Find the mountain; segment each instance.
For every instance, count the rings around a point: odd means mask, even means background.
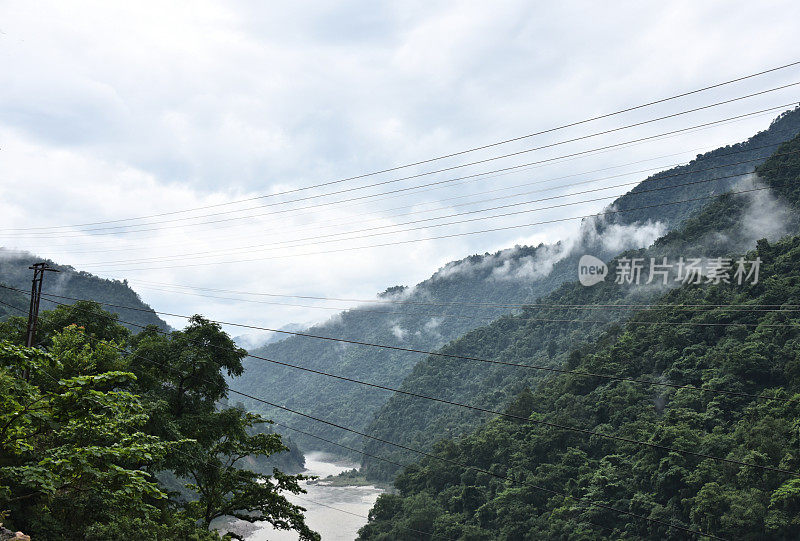
[[[421,393],[504,411],[531,421],[480,417],[438,404],[424,408],[397,395],[391,399],[370,434],[431,451],[438,458],[425,458],[407,467],[394,481],[400,494],[380,497],[358,539],[427,539],[407,528],[430,533],[433,538],[505,539],[538,538],[614,538],[683,539],[685,533],[585,503],[582,499],[730,539],[794,539],[800,522],[800,482],[791,475],[728,464],[555,428],[556,424],[797,472],[800,467],[800,436],[797,431],[800,403],[800,321],[796,311],[770,311],[765,307],[800,307],[800,236],[788,235],[777,241],[758,240],[744,259],[762,261],[759,280],[691,283],[669,288],[643,288],[605,282],[589,287],[568,283],[542,301],[548,304],[620,305],[631,301],[638,290],[646,290],[638,302],[656,301],[621,325],[532,323],[521,316],[508,316],[449,345],[444,351],[557,367],[574,373],[543,373],[433,357],[417,366],[403,385]],[[647,250],[629,251],[609,263],[611,277],[625,257],[726,255],[737,261],[736,245],[750,244],[759,229],[765,237],[800,231],[800,139],[796,137],[758,168],[758,185],[770,190],[721,197]],[[596,319],[600,316],[529,308],[529,316]],[[637,384],[629,380],[708,388],[715,391]],[[413,463],[415,453],[387,453],[388,457]],[[545,351],[554,340],[558,345],[548,365]],[[447,439],[442,426],[464,436]],[[461,464],[498,474],[494,476],[454,465]],[[586,376],[601,373],[628,381]],[[387,448],[367,445],[371,453]]]
[[[27,312],[30,298],[16,291],[0,288],[0,321],[12,316],[22,316]],[[11,307],[14,306],[24,311],[22,312]]]
[[[122,319],[137,325],[121,324],[136,334],[142,329],[138,326],[155,325],[166,331],[170,327],[128,286],[127,281],[108,280],[97,277],[89,273],[75,271],[72,267],[60,265],[50,260],[44,260],[28,253],[4,250],[0,249],[0,283],[29,292],[32,273],[28,268],[32,263],[44,261],[52,268],[59,269],[60,273],[48,273],[45,278],[42,292],[63,296],[109,303],[137,308],[133,310],[104,306],[110,312],[118,314]],[[285,473],[298,473],[304,469],[304,457],[290,436],[282,435],[283,442],[290,450],[267,457],[255,459],[248,457],[244,460],[248,469],[269,474],[275,466]],[[0,288],[0,321],[12,316],[26,317],[30,297],[14,290]],[[46,311],[55,308],[56,304],[43,299],[40,304],[40,314],[46,320]],[[61,303],[72,304],[71,299],[57,299]],[[288,324],[287,328],[300,330],[301,326]],[[172,481],[170,487],[177,490],[180,485]],[[2,303],[21,308],[24,312],[10,308]],[[262,426],[261,431],[270,431]]]
[[[285,339],[290,335],[272,332],[265,335],[248,334],[244,334],[232,337],[237,346],[247,350],[255,350],[268,344],[280,341]],[[290,323],[280,327],[278,330],[282,331],[297,332],[301,332],[307,329],[308,325],[297,323]]]
[[[433,455],[407,467],[394,481],[399,494],[381,496],[370,513],[370,523],[361,529],[359,540],[452,539],[687,539],[687,533],[669,524],[729,539],[796,539],[800,521],[800,482],[795,472],[800,471],[800,319],[796,311],[771,312],[763,306],[800,306],[800,236],[791,236],[774,243],[763,241],[744,258],[762,261],[760,281],[688,284],[662,295],[651,310],[634,315],[627,324],[611,328],[594,341],[563,356],[561,366],[577,373],[603,374],[628,379],[624,382],[566,372],[542,378],[533,391],[523,388],[505,410],[517,418],[494,418],[460,439],[439,441],[433,448]],[[794,191],[800,194],[800,160],[795,157],[791,175]],[[707,456],[777,468],[789,473],[721,462]],[[632,439],[697,453],[706,457],[635,444]],[[623,441],[556,428],[556,424],[629,440]],[[633,383],[631,379],[696,387],[691,389]]]
[[[111,312],[118,313],[121,319],[143,326],[154,325],[165,330],[170,327],[128,286],[127,281],[103,279],[86,272],[76,271],[73,267],[60,265],[50,260],[40,258],[26,252],[12,251],[0,248],[0,283],[28,292],[31,287],[32,271],[28,268],[31,264],[44,261],[51,267],[62,272],[56,273],[47,273],[43,282],[42,293],[115,304],[136,308],[136,310],[106,307]],[[5,289],[5,292],[17,294],[16,301],[11,304],[22,308],[27,312],[30,298],[26,295]],[[10,315],[22,315],[18,312],[0,305],[0,318]],[[55,303],[42,299],[40,306],[41,311],[55,308]],[[140,328],[133,325],[124,325],[134,332],[139,332]],[[60,302],[70,304],[75,301],[67,299],[56,299]]]
[[[480,303],[519,305],[534,302],[575,278],[578,258],[587,252],[606,260],[629,248],[641,248],[680,225],[710,201],[706,198],[730,190],[741,178],[775,151],[776,146],[800,133],[800,108],[778,116],[767,129],[742,143],[699,155],[689,164],[653,175],[610,206],[619,213],[584,221],[578,238],[550,245],[520,246],[490,254],[476,255],[446,264],[428,279],[412,287],[394,286],[378,295],[377,302],[346,311],[311,329],[307,333],[431,351],[495,320],[501,325],[514,307],[490,307]],[[272,401],[361,430],[397,420],[372,417],[393,396],[386,392],[248,358],[244,375],[237,384],[238,390],[260,396],[266,388]],[[424,355],[297,337],[292,337],[253,351],[260,356],[393,387],[407,379]],[[352,435],[273,409],[264,409],[266,415],[352,447],[361,447],[361,442]],[[297,436],[298,444],[307,449],[321,449],[341,454],[343,450],[308,437]],[[248,403],[255,410],[263,409],[263,405]],[[666,203],[690,200],[679,205]]]
[[[612,221],[619,219],[624,223],[643,222],[655,216],[670,229],[675,228],[707,204],[707,200],[696,199],[703,196],[729,191],[740,179],[730,175],[749,173],[758,164],[774,153],[780,144],[794,138],[798,133],[800,107],[783,113],[774,119],[767,130],[760,132],[744,142],[723,147],[699,156],[688,165],[657,173],[649,178],[649,182],[639,184],[615,202],[613,208],[622,211],[618,218],[612,217]],[[678,201],[686,201],[679,204],[667,205],[654,209],[629,210],[642,206],[642,194],[647,200],[647,205]],[[710,182],[699,184],[690,184],[696,180],[717,179]],[[685,176],[673,177],[674,173],[690,173]],[[656,188],[660,191],[646,193]]]
[[[489,325],[472,331],[441,349],[442,353],[475,357],[490,360],[547,367],[574,366],[580,359],[580,345],[592,345],[610,327],[627,319],[633,312],[624,305],[640,305],[657,300],[670,286],[623,287],[610,279],[591,287],[586,287],[577,282],[569,281],[540,300],[542,306],[530,306],[520,313],[505,316]],[[769,189],[724,195],[710,203],[679,228],[661,237],[649,248],[624,252],[608,263],[609,275],[614,277],[623,259],[641,258],[644,262],[680,259],[730,257],[754,247],[758,239],[776,240],[786,234],[799,231],[798,214],[800,195],[797,191],[795,167],[800,172],[800,140],[800,136],[780,147],[777,154],[759,167],[756,183],[748,182],[737,191],[751,190],[753,186]],[[504,408],[525,388],[534,388],[550,374],[546,371],[432,356],[416,365],[402,384],[401,389],[496,410]],[[436,440],[466,434],[485,421],[485,416],[396,393],[376,414],[366,432],[377,437],[416,448],[430,449]],[[364,452],[404,463],[416,458],[415,454],[372,440],[365,440]],[[365,456],[362,469],[368,477],[386,480],[394,476],[399,468],[383,461]],[[675,287],[674,273],[668,283]],[[599,309],[586,309],[584,305],[593,305]]]

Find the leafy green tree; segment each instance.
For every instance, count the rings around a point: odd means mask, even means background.
[[[166,336],[154,328],[149,328],[134,338],[130,365],[146,384],[148,396],[153,406],[151,429],[166,440],[191,439],[193,443],[164,460],[163,467],[186,481],[186,486],[198,496],[186,505],[189,514],[207,526],[216,518],[227,515],[250,521],[268,521],[280,529],[296,529],[303,539],[317,539],[318,535],[306,526],[302,514],[303,508],[290,503],[280,493],[285,491],[299,493],[303,491],[298,483],[304,476],[286,475],[275,469],[271,476],[244,469],[242,462],[249,457],[268,456],[288,450],[276,433],[254,433],[267,420],[260,416],[249,413],[238,407],[222,408],[221,403],[229,391],[226,376],[239,376],[243,370],[241,361],[246,355],[219,326],[195,315],[184,330],[173,332]]]
[[[0,495],[0,508],[9,510],[14,524],[43,538],[82,537],[86,529],[96,522],[109,522],[121,516],[149,516],[157,510],[151,503],[165,497],[155,479],[141,467],[164,456],[172,445],[141,431],[147,420],[147,412],[137,396],[121,389],[136,378],[132,373],[119,371],[94,372],[56,379],[53,374],[64,374],[65,366],[57,356],[0,341]],[[54,336],[55,349],[69,350],[81,341],[81,330],[70,326],[62,333]],[[29,382],[21,377],[24,370],[31,372]]]
[[[298,482],[306,477],[286,475],[274,468],[272,477],[241,468],[239,463],[248,456],[261,455],[267,456],[288,450],[277,433],[250,435],[250,427],[267,421],[260,416],[248,413],[238,408],[229,408],[205,416],[204,425],[192,433],[197,443],[188,446],[185,457],[192,460],[181,461],[175,470],[177,474],[192,480],[187,486],[198,494],[198,499],[189,502],[187,508],[191,516],[198,518],[207,526],[217,517],[232,516],[249,522],[267,521],[279,529],[293,529],[299,532],[302,539],[319,539],[318,535],[307,527],[302,514],[303,508],[292,504],[282,497],[278,497],[278,492],[304,493]]]
[[[135,337],[95,303],[83,303],[43,313],[39,339],[45,350],[14,345],[22,321],[12,321],[0,330],[1,335],[13,340],[0,340],[0,511],[8,515],[7,523],[40,539],[84,538],[103,539],[135,538],[209,540],[220,536],[207,528],[213,519],[227,514],[251,521],[265,520],[282,529],[295,529],[304,540],[320,538],[304,523],[303,508],[291,504],[282,493],[303,491],[298,482],[305,477],[286,475],[275,469],[270,476],[243,469],[243,460],[287,451],[279,435],[262,429],[266,420],[239,407],[227,408],[227,377],[239,375],[244,354],[217,325],[195,316],[185,330],[165,335],[153,327]],[[189,501],[173,498],[153,474],[166,471],[178,476],[197,494]]]

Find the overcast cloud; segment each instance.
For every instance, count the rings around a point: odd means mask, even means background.
[[[324,235],[389,225],[644,179],[640,174],[484,203],[478,201],[689,160],[699,152],[741,140],[767,126],[779,110],[706,129],[502,175],[376,199],[268,215],[264,214],[551,158],[797,101],[797,87],[677,118],[487,164],[334,196],[246,211],[234,216],[261,215],[250,219],[191,226],[179,221],[142,227],[145,223],[194,215],[173,215],[138,223],[141,233],[60,229],[47,236],[9,231],[13,228],[75,224],[155,214],[238,200],[348,177],[540,130],[798,60],[800,5],[796,2],[617,2],[614,7],[594,2],[405,2],[380,4],[373,2],[49,2],[7,1],[0,3],[0,203],[0,246],[25,249],[103,276],[126,277],[154,308],[272,326],[325,319],[330,311],[203,298],[144,288],[159,283],[278,293],[367,298],[393,284],[415,284],[452,259],[526,243],[555,242],[576,232],[577,221],[350,251],[333,251],[351,247],[400,242],[598,212],[609,200],[438,228],[434,220],[400,227],[420,229],[347,241]],[[358,186],[538,146],[798,81],[800,69],[795,68],[667,104],[457,158],[315,190],[195,213],[247,208]],[[638,161],[642,163],[545,183],[549,179]],[[295,239],[299,247],[263,250],[250,247]],[[623,193],[626,187],[554,203]],[[182,260],[131,261],[186,254]],[[536,203],[506,211],[536,208]]]

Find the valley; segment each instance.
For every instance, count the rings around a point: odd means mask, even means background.
[[[11,2],[0,2],[0,531],[0,541],[272,541],[797,540],[800,524],[800,60],[796,57],[800,3],[601,3],[451,2],[159,3]]]

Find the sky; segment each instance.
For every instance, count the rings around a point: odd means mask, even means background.
[[[658,135],[798,101],[798,85],[659,121],[655,119],[800,81],[800,66],[600,120],[448,158],[374,175],[370,173],[534,133],[798,61],[800,2],[562,2],[546,4],[521,1],[477,2],[39,2],[3,0],[0,11],[0,246],[28,251],[106,277],[126,279],[154,309],[268,326],[319,321],[351,303],[285,300],[283,305],[203,297],[197,287],[252,292],[367,299],[391,285],[414,285],[451,260],[521,244],[551,243],[575,235],[578,219],[535,225],[531,223],[596,213],[652,171],[687,162],[699,153],[742,140],[767,126],[782,108],[664,137]],[[516,215],[488,218],[503,211],[475,211],[512,203]],[[537,211],[546,196],[569,206]],[[568,194],[600,187],[609,189],[589,195]]]

